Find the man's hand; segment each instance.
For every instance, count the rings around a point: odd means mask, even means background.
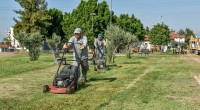
[[[80,49],[81,51],[84,47],[85,46],[80,44]]]

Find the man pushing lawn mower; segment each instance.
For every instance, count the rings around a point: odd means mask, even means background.
[[[53,84],[48,85],[44,85],[43,92],[45,93],[49,91],[52,93],[66,93],[70,94],[76,90],[79,82],[80,82],[82,78],[83,82],[86,82],[86,75],[88,70],[89,70],[88,62],[88,58],[87,41],[87,37],[83,36],[82,35],[82,31],[80,28],[76,28],[74,32],[75,36],[71,37],[68,43],[66,43],[63,47],[64,51],[56,74],[53,81]],[[63,57],[65,53],[65,49],[66,51],[68,49],[74,49],[74,54],[73,52],[74,59],[72,60],[65,60],[68,61],[74,61],[74,64],[72,65],[65,65],[61,71],[59,72],[60,67],[64,58]],[[80,72],[80,65],[81,67],[82,72]]]
[[[86,77],[88,69],[89,71],[88,59],[88,55],[87,42],[87,38],[86,36],[82,36],[82,30],[80,28],[76,28],[74,31],[74,36],[70,38],[68,43],[63,46],[63,48],[75,49],[74,50],[73,56],[75,61],[74,61],[74,65],[77,66],[80,64],[82,69],[82,72],[80,72],[80,69],[79,72],[80,74],[78,82],[79,80],[79,83],[82,79],[83,82],[86,82]]]
[[[95,53],[96,59],[95,60],[97,61],[93,61],[98,65],[95,67],[94,68],[95,72],[96,70],[101,68],[105,68],[106,63],[105,58],[105,51],[106,43],[104,39],[103,40],[103,35],[102,34],[98,34],[98,38],[96,39],[95,39],[94,43],[95,49]]]

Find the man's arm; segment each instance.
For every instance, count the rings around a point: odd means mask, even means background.
[[[74,44],[73,45],[74,41],[74,36],[70,38],[67,44],[68,44],[69,49],[72,49]]]
[[[85,35],[83,38],[83,46],[86,47],[87,47],[87,42],[88,44],[87,37]]]
[[[95,39],[94,44],[95,48],[97,48],[97,39]]]

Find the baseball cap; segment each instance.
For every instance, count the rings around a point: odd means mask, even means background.
[[[100,37],[104,36],[102,34],[98,34],[98,37],[102,36]]]
[[[74,31],[74,33],[82,33],[82,30],[80,28],[76,28]]]

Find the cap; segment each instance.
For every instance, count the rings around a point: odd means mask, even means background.
[[[98,34],[98,37],[102,37],[103,35],[102,34]]]
[[[74,31],[74,33],[82,33],[82,30],[80,28],[76,28]]]

